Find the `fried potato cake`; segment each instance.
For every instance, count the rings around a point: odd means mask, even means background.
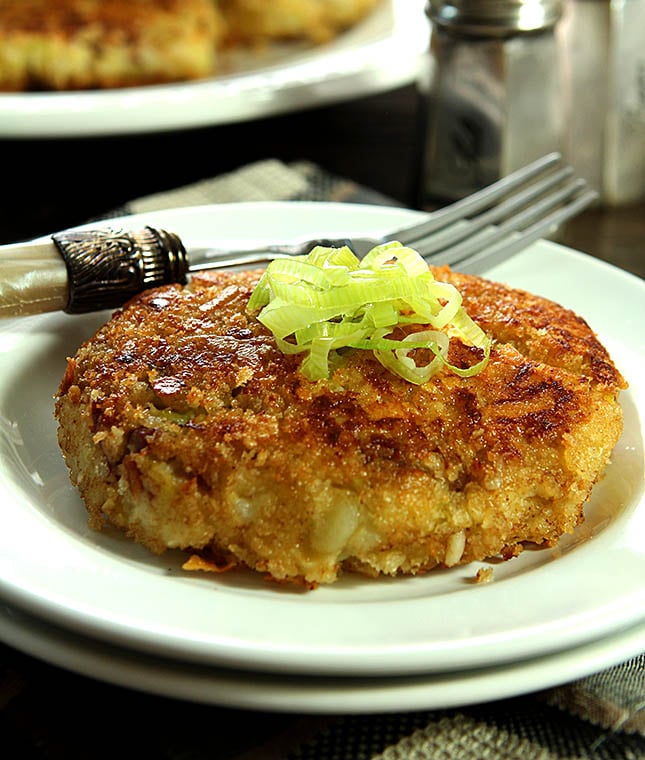
[[[223,61],[228,51],[280,41],[301,40],[316,44],[326,42],[360,21],[382,0],[200,0],[22,0],[0,0],[0,91],[27,91],[104,89],[193,80],[216,75],[227,68]]]
[[[300,357],[280,352],[273,337],[245,308],[260,272],[201,274],[188,285],[152,289],[133,299],[70,358],[55,404],[61,450],[96,529],[110,522],[155,553],[178,548],[201,559],[196,565],[239,563],[277,580],[295,580],[311,585],[334,582],[344,570],[373,576],[411,574],[498,556],[510,559],[529,542],[549,547],[583,521],[585,503],[606,466],[623,427],[618,392],[627,385],[591,328],[576,314],[548,300],[480,278],[440,269],[434,275],[460,288],[468,314],[494,338],[489,361],[484,371],[467,379],[443,369],[424,385],[413,385],[387,371],[369,351],[351,350],[328,380],[308,381],[299,370]],[[472,364],[472,348],[452,339],[449,358],[453,364]]]
[[[0,91],[101,89],[189,80],[210,76],[217,71],[217,49],[226,28],[213,0],[55,0],[0,0]]]
[[[309,40],[317,45],[331,40],[340,32],[352,26],[365,17],[381,0],[273,0],[269,3],[264,0],[219,0],[220,8],[228,26],[228,42],[234,44],[263,44],[270,41],[299,40]]]

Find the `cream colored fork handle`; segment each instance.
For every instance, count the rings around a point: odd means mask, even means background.
[[[10,252],[6,251],[1,254],[0,301],[0,317],[20,316],[47,312],[64,310],[68,301],[68,278],[65,264],[53,241],[12,245]]]

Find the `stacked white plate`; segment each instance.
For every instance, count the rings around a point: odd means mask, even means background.
[[[606,475],[587,506],[585,523],[555,548],[529,551],[507,562],[494,564],[493,582],[475,584],[475,573],[484,563],[434,572],[421,577],[375,580],[347,575],[334,585],[307,592],[267,583],[256,574],[236,571],[220,575],[184,573],[181,555],[154,556],[118,533],[90,531],[84,506],[72,487],[56,439],[52,400],[69,356],[110,315],[103,313],[84,316],[53,314],[0,321],[0,638],[12,646],[50,662],[93,677],[158,694],[230,706],[304,712],[387,711],[455,706],[543,689],[611,666],[645,650],[645,467],[643,441],[645,285],[641,280],[583,254],[542,240],[486,275],[558,301],[585,317],[631,385],[621,396],[626,426]],[[418,219],[417,211],[346,204],[304,203],[255,203],[164,211],[113,221],[135,229],[148,224],[177,232],[188,246],[252,246],[268,241],[388,232]]]

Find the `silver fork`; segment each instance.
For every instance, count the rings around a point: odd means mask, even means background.
[[[462,272],[480,274],[523,249],[536,240],[552,234],[567,220],[578,214],[598,197],[598,193],[587,185],[586,181],[575,176],[572,167],[564,164],[560,154],[554,151],[477,192],[448,206],[429,214],[425,220],[378,237],[359,237],[328,239],[311,239],[292,243],[272,245],[250,250],[230,252],[213,248],[191,249],[189,271],[261,265],[280,257],[306,254],[316,245],[335,247],[348,245],[360,259],[375,245],[392,241],[414,248],[431,264],[446,264]]]
[[[55,234],[46,242],[38,241],[0,247],[0,318],[57,310],[76,314],[118,307],[144,289],[174,282],[184,282],[189,274],[208,269],[227,269],[263,265],[276,258],[308,253],[315,245],[340,246],[349,245],[359,258],[378,243],[397,241],[414,248],[431,264],[447,264],[463,273],[482,273],[540,238],[548,235],[591,203],[598,195],[581,179],[575,177],[572,168],[563,164],[561,154],[551,153],[468,197],[430,214],[421,222],[389,233],[379,238],[348,238],[329,240],[309,240],[281,245],[270,245],[251,251],[186,248],[175,233],[149,227],[139,231],[104,229],[70,230]]]

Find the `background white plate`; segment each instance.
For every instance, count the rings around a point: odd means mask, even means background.
[[[645,619],[645,521],[642,411],[645,407],[644,338],[645,284],[633,276],[553,243],[541,242],[490,272],[490,276],[550,297],[580,312],[597,332],[632,385],[622,396],[626,427],[607,474],[588,506],[586,524],[552,550],[526,551],[520,557],[494,566],[495,582],[478,586],[471,581],[479,564],[410,578],[375,580],[350,576],[310,594],[264,582],[256,573],[236,572],[218,576],[183,574],[178,553],[155,557],[118,534],[90,532],[81,501],[71,485],[56,442],[52,397],[64,371],[65,361],[108,315],[72,317],[60,313],[0,322],[0,594],[10,603],[79,633],[138,650],[205,664],[296,674],[353,675],[404,675],[486,666],[551,653],[602,637]],[[159,212],[115,222],[135,227],[148,223],[177,232],[188,245],[255,244],[263,241],[388,231],[418,218],[419,213],[392,208],[320,203],[253,203]]]
[[[556,686],[597,672],[641,653],[645,636],[645,622],[618,632],[608,637],[572,649],[541,657],[493,667],[456,672],[396,678],[327,678],[284,676],[208,667],[159,658],[112,646],[54,627],[5,605],[0,605],[0,639],[17,649],[55,665],[103,681],[156,695],[235,708],[255,709],[282,712],[331,714],[366,712],[402,712],[411,710],[449,708],[507,698]]]
[[[201,81],[143,87],[73,92],[0,93],[0,137],[69,137],[150,132],[238,122],[351,99],[407,85],[415,80],[428,46],[430,33],[422,0],[386,0],[362,22],[330,43],[317,47],[297,45],[274,46],[263,54],[236,56],[229,73]]]

